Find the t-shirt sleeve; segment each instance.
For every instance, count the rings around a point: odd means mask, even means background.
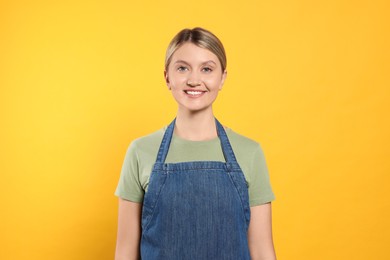
[[[275,198],[270,182],[268,170],[266,163],[264,154],[262,149],[260,145],[258,145],[255,150],[253,154],[251,172],[251,177],[248,189],[250,201],[250,206],[255,206],[267,203],[273,201]]]
[[[143,201],[144,191],[140,182],[139,175],[139,162],[138,160],[136,144],[133,141],[129,146],[126,153],[122,167],[118,184],[115,193],[115,195],[123,199],[131,201],[140,203]]]

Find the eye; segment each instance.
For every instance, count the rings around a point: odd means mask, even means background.
[[[177,69],[178,71],[183,72],[188,70],[188,68],[184,66],[179,66]]]
[[[214,70],[212,68],[208,67],[204,67],[202,70],[202,71],[207,72],[211,72]]]

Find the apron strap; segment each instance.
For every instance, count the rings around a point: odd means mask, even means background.
[[[217,119],[215,117],[217,129],[217,133],[219,137],[221,144],[222,150],[227,164],[228,163],[237,163],[237,161],[230,143],[228,139],[227,135],[223,127]],[[168,153],[171,140],[173,135],[176,118],[169,124],[169,125],[166,130],[163,137],[157,156],[156,163],[164,163]]]
[[[174,129],[176,118],[174,118],[174,120],[170,123],[165,132],[159,149],[156,161],[156,163],[164,163],[167,155],[172,137]]]
[[[229,140],[223,126],[222,125],[216,118],[217,132],[220,139],[221,144],[223,153],[226,161],[228,163],[237,163],[237,161],[232,148]]]

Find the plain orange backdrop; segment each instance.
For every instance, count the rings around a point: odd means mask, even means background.
[[[114,194],[126,148],[133,139],[156,130],[169,123],[175,115],[176,105],[164,83],[163,72],[165,50],[171,38],[182,28],[201,26],[213,31],[224,43],[228,57],[228,79],[215,104],[215,113],[219,120],[236,131],[260,142],[265,152],[276,200],[273,204],[274,238],[278,259],[309,260],[390,259],[388,247],[390,227],[389,98],[389,1],[303,1],[108,1],[0,1],[0,259],[81,259],[113,259],[116,239],[117,199]]]

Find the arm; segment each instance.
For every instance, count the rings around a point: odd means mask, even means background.
[[[251,207],[251,218],[248,230],[248,240],[251,259],[256,260],[275,260],[276,258],[273,242],[272,233],[271,203],[268,203],[257,206]]]
[[[141,232],[141,212],[142,204],[129,201],[119,198],[118,226],[117,239],[116,249],[115,256],[115,260],[136,260],[140,259],[139,248]]]

